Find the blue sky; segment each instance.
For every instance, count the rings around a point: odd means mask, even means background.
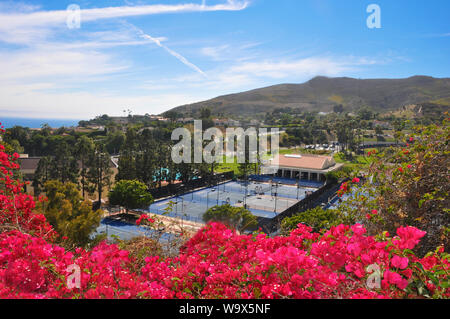
[[[450,0],[421,1],[393,0],[184,0],[116,0],[112,1],[62,0],[5,1],[0,0],[0,116],[13,116],[43,118],[90,118],[100,114],[121,115],[126,108],[134,114],[158,114],[173,107],[218,96],[281,83],[302,83],[317,75],[368,78],[399,78],[417,75],[449,77],[450,37]],[[368,29],[366,22],[369,15],[365,10],[369,4],[377,4],[381,10],[381,28]],[[81,28],[69,28],[67,22],[71,14],[66,9],[72,3],[81,8]]]

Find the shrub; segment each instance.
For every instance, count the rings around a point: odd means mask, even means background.
[[[153,201],[152,197],[148,190],[148,187],[143,183],[136,180],[119,180],[115,185],[113,189],[109,194],[109,200],[110,204],[115,205],[120,205],[128,209],[134,209],[148,207]]]
[[[226,225],[231,228],[239,231],[243,231],[249,229],[253,229],[257,224],[257,220],[255,216],[249,211],[241,207],[234,207],[228,204],[220,206],[215,206],[207,210],[203,216],[203,220],[206,222],[220,222]]]
[[[363,221],[371,234],[378,234],[385,230],[393,232],[400,227],[409,225],[422,229],[427,233],[417,249],[421,256],[441,245],[445,245],[447,252],[450,242],[449,231],[450,217],[449,213],[450,199],[449,194],[450,190],[449,159],[450,150],[449,145],[450,131],[449,122],[447,118],[441,126],[434,125],[415,127],[412,134],[406,138],[407,146],[403,148],[391,148],[382,153],[371,152],[372,163],[367,169],[368,178],[363,186],[367,194],[361,192],[347,205],[341,209],[347,213],[351,210],[357,221]],[[377,214],[372,214],[372,210],[376,210]]]
[[[344,216],[341,212],[329,209],[325,210],[320,207],[316,207],[287,218],[283,219],[281,226],[282,233],[288,233],[293,230],[296,229],[298,224],[304,224],[312,228],[314,232],[319,232],[323,230],[329,230],[332,226],[336,226],[343,223],[347,224],[351,224],[350,218]]]
[[[47,196],[45,200],[37,205],[37,210],[43,213],[46,218],[60,236],[65,245],[85,246],[91,243],[90,234],[99,226],[102,215],[102,211],[92,211],[92,205],[88,202],[83,200],[75,184],[68,182],[63,184],[61,181],[47,181],[44,185],[44,190]]]

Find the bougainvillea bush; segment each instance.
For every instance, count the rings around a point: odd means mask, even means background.
[[[117,246],[104,242],[90,250],[79,248],[69,251],[57,244],[63,242],[42,215],[34,214],[35,200],[22,192],[22,184],[11,176],[17,168],[17,155],[8,155],[0,145],[0,298],[403,298],[448,297],[450,293],[448,287],[449,257],[441,246],[423,258],[416,257],[412,250],[426,233],[418,229],[408,226],[398,228],[395,237],[385,233],[375,236],[368,236],[364,227],[359,224],[351,226],[339,225],[322,234],[312,232],[311,228],[301,224],[287,236],[279,236],[271,238],[264,234],[241,235],[219,223],[208,224],[187,242],[176,257],[165,258],[152,255],[146,258],[142,267],[137,267],[133,255]]]
[[[386,230],[393,233],[399,227],[409,225],[426,231],[426,235],[422,239],[415,251],[421,256],[441,245],[449,252],[450,236],[450,175],[449,171],[450,163],[450,118],[446,118],[441,125],[418,126],[413,128],[408,136],[403,136],[406,142],[404,147],[389,148],[382,152],[373,150],[368,153],[371,163],[365,170],[367,177],[360,187],[365,191],[350,192],[352,187],[355,191],[355,181],[344,183],[339,191],[340,195],[351,192],[351,197],[342,207],[343,212],[351,215],[357,220],[364,220],[369,234],[374,235]]]

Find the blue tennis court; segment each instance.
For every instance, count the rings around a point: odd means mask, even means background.
[[[286,185],[277,183],[261,182],[256,181],[246,182],[231,181],[212,187],[205,188],[181,195],[158,201],[154,203],[149,207],[148,211],[157,214],[164,214],[168,216],[202,223],[202,217],[205,211],[214,206],[219,205],[229,204],[236,207],[245,207],[256,216],[268,218],[272,218],[306,197],[307,192],[314,192],[318,188],[298,185]],[[173,205],[170,211],[169,205]]]
[[[131,224],[121,221],[108,218],[103,218],[99,226],[96,230],[92,235],[92,237],[101,234],[107,234],[108,240],[111,240],[117,237],[123,240],[129,240],[138,237],[146,236],[147,237],[153,237],[159,235],[157,230],[150,229],[146,227],[139,226]],[[161,233],[161,241],[167,241],[173,238],[175,235],[167,233]]]
[[[265,182],[280,183],[288,185],[295,185],[299,184],[301,186],[306,187],[319,188],[323,186],[325,182],[300,179],[300,180],[294,178],[276,177],[264,175],[251,175],[250,174],[249,179],[260,182]]]

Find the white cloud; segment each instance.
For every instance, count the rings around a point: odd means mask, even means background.
[[[94,76],[109,74],[125,70],[129,66],[125,63],[118,63],[112,60],[108,55],[93,51],[59,50],[53,48],[50,50],[45,46],[22,51],[12,55],[9,53],[0,53],[0,68],[2,71],[0,74],[0,82],[6,83],[15,81],[19,82],[47,79],[58,79],[58,82],[77,79],[79,81]]]
[[[332,57],[314,56],[300,59],[287,58],[283,58],[263,60],[256,59],[251,61],[235,62],[227,66],[220,66],[212,70],[208,70],[209,78],[205,79],[194,74],[181,76],[166,81],[173,84],[175,88],[181,85],[186,87],[197,88],[201,87],[211,91],[237,90],[241,91],[247,88],[255,88],[263,83],[267,84],[285,82],[301,83],[317,75],[330,76],[339,76],[347,73],[357,71],[361,68],[375,64],[380,64],[385,62],[363,57]]]
[[[0,86],[0,112],[8,115],[8,110],[20,110],[22,116],[33,117],[49,117],[84,118],[106,113],[120,115],[125,107],[131,107],[135,114],[153,113],[157,114],[176,106],[192,103],[212,98],[218,95],[232,93],[263,86],[261,83],[278,83],[287,81],[297,83],[305,81],[316,75],[338,76],[347,72],[377,62],[371,59],[351,57],[311,57],[302,59],[278,59],[236,63],[228,67],[221,66],[207,71],[210,77],[206,78],[200,74],[196,73],[166,79],[160,78],[142,83],[137,88],[141,92],[132,96],[126,96],[123,92],[113,93],[99,90],[95,93],[80,91],[72,93],[49,93],[48,89],[58,88],[61,84],[52,82],[36,82],[32,84],[17,84]],[[99,66],[103,63],[105,70],[99,70],[99,73],[113,71],[108,69],[109,63],[99,57],[100,63],[88,62]],[[74,72],[68,68],[65,72]]]
[[[237,62],[255,59],[259,56],[250,50],[262,44],[258,42],[259,43],[249,43],[237,45],[225,44],[213,46],[204,47],[200,49],[200,53],[204,56],[209,58],[216,62],[229,61],[237,61]]]
[[[309,77],[317,75],[322,75],[335,76],[351,70],[354,70],[355,66],[371,63],[369,60],[350,60],[316,57],[293,60],[272,61],[272,60],[253,62],[247,62],[232,67],[229,72],[232,74],[247,74],[256,77],[264,77],[276,79],[280,79],[290,77]]]
[[[348,75],[348,71],[358,72],[359,69],[376,64],[385,63],[385,61],[372,59],[364,57],[357,57],[351,56],[343,57],[321,56],[313,56],[306,58],[299,59],[291,58],[277,58],[264,60],[256,59],[249,62],[241,62],[237,61],[226,65],[220,65],[212,69],[207,70],[208,78],[205,78],[198,74],[187,74],[170,78],[160,78],[156,81],[148,81],[142,84],[140,88],[152,93],[165,92],[201,92],[200,98],[196,102],[216,97],[222,95],[245,91],[274,84],[287,83],[302,83],[317,75],[332,76],[337,76]],[[192,102],[187,100],[178,105],[182,105]]]
[[[229,1],[224,4],[209,5],[196,4],[192,3],[171,5],[153,5],[131,6],[111,7],[87,9],[81,9],[80,13],[82,23],[100,20],[102,19],[121,18],[136,16],[177,13],[196,12],[231,11],[237,11],[245,9],[248,5],[248,1]],[[55,10],[53,11],[36,11],[28,13],[21,12],[19,13],[0,13],[0,32],[9,33],[13,34],[15,30],[22,29],[40,28],[54,26],[64,27],[70,14],[65,10]]]
[[[22,2],[18,1],[14,1],[10,0],[11,1],[6,1],[0,2],[0,12],[11,12],[18,13],[16,12],[25,13],[36,11],[40,9],[41,7],[40,5],[36,5]]]
[[[201,54],[210,58],[214,60],[215,61],[220,61],[224,59],[224,52],[228,50],[230,47],[230,46],[226,44],[224,45],[212,47],[205,47],[201,49]]]
[[[57,28],[60,31],[67,29],[67,22],[71,13],[65,10],[41,11],[36,10],[40,7],[25,5],[19,6],[8,6],[11,10],[0,7],[0,41],[17,44],[27,44],[35,42],[40,42],[49,37]],[[158,4],[152,5],[128,6],[110,7],[87,9],[80,9],[81,24],[106,19],[121,18],[150,15],[198,12],[231,11],[237,11],[244,10],[248,5],[249,1],[229,1],[225,3],[212,5],[205,5],[192,3],[169,5],[162,5]]]
[[[103,114],[116,115],[121,115],[124,108],[130,108],[134,114],[158,114],[170,108],[204,99],[207,96],[202,96],[191,94],[158,94],[135,96],[129,97],[116,94],[102,93],[93,94],[88,92],[62,93],[58,93],[52,94],[44,92],[25,90],[21,86],[15,87],[0,87],[0,94],[3,98],[0,102],[0,113],[5,116],[18,116],[36,118],[83,118],[92,117]]]
[[[92,31],[91,27],[83,29],[83,25],[99,20],[137,16],[189,12],[203,12],[243,10],[249,5],[247,1],[228,1],[221,4],[203,6],[200,4],[158,5],[144,5],[86,9],[81,11],[82,28],[74,31],[76,40],[67,40],[67,36],[72,37],[66,25],[68,14],[65,10],[51,11],[42,11],[39,7],[16,3],[0,4],[0,42],[18,44],[15,48],[4,47],[0,49],[0,109],[1,114],[34,117],[83,117],[97,115],[103,113],[120,114],[123,107],[131,107],[137,112],[159,113],[168,108],[202,99],[206,96],[192,93],[164,93],[154,90],[151,94],[144,92],[128,92],[131,87],[124,87],[122,91],[108,90],[102,82],[111,80],[111,76],[124,75],[124,81],[131,82],[126,76],[133,72],[131,61],[114,51],[104,49],[117,46],[148,45],[149,41],[156,46],[164,48],[167,52],[204,77],[204,72],[180,54],[164,45],[167,37],[152,37],[142,32],[141,37],[137,37],[135,31],[119,22],[116,30],[102,31]],[[98,83],[99,85],[89,85],[88,83]]]
[[[443,33],[441,34],[437,34],[436,37],[450,37],[450,33]]]

